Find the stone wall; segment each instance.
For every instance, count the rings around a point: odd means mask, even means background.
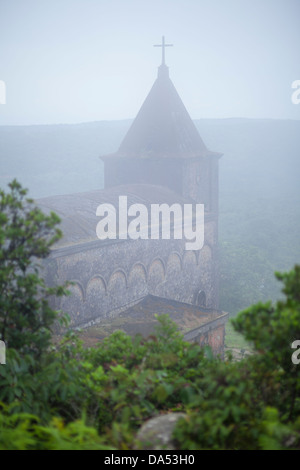
[[[184,240],[136,240],[99,242],[91,246],[88,244],[54,250],[47,265],[47,279],[49,284],[71,281],[75,283],[69,288],[71,295],[62,299],[56,299],[56,307],[70,314],[72,326],[83,326],[102,319],[115,316],[122,310],[149,294],[193,304],[197,304],[199,293],[203,293],[201,300],[205,299],[205,306],[209,308],[218,308],[218,277],[216,272],[217,260],[214,220],[205,223],[205,245],[200,251],[186,251]]]
[[[201,346],[209,345],[212,349],[215,355],[220,355],[222,358],[224,353],[225,339],[225,325],[221,325],[216,328],[210,330],[201,336],[200,336],[198,341]]]

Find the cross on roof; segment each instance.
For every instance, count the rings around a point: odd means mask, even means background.
[[[165,64],[165,47],[170,47],[174,45],[172,44],[166,44],[165,42],[165,38],[166,37],[162,36],[162,44],[158,44],[153,46],[156,47],[161,47],[162,49],[162,64],[166,65]]]

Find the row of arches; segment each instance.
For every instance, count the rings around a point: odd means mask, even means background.
[[[160,257],[155,258],[149,265],[148,270],[143,263],[138,262],[133,265],[129,273],[126,273],[122,268],[117,268],[111,275],[108,280],[100,274],[96,274],[90,279],[85,287],[79,280],[75,279],[73,281],[78,287],[81,292],[83,302],[91,289],[92,290],[96,287],[106,293],[115,289],[117,283],[123,282],[126,288],[127,288],[139,281],[143,281],[147,283],[156,284],[163,281],[177,272],[190,269],[199,265],[199,260],[194,251],[186,251],[182,256],[177,252],[172,252],[168,258],[167,263]],[[201,265],[206,264],[211,261],[211,248],[207,245],[203,248],[203,252],[206,252]]]
[[[182,288],[183,280],[189,279],[188,288],[191,291],[195,289],[196,285],[199,281],[199,261],[195,253],[191,251],[186,251],[183,256],[176,252],[172,252],[169,256],[166,263],[159,257],[155,258],[149,265],[147,269],[144,264],[138,262],[133,265],[128,274],[122,269],[118,268],[111,274],[108,280],[100,274],[94,274],[84,287],[81,281],[74,279],[73,284],[69,288],[71,295],[62,299],[60,308],[70,314],[73,318],[80,317],[77,322],[81,323],[89,318],[105,314],[124,305],[129,304],[145,296],[149,293],[160,296],[167,296],[178,300],[187,301],[182,298]],[[207,246],[200,251],[204,250],[204,254],[203,261],[205,265],[211,257],[211,248]],[[201,268],[202,270],[202,263],[200,257]]]

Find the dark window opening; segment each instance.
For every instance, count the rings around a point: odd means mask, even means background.
[[[206,296],[205,292],[201,290],[201,291],[198,292],[196,301],[196,305],[200,307],[206,307]]]

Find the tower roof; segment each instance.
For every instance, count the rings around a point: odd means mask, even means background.
[[[207,156],[220,155],[207,149],[197,129],[185,107],[174,85],[169,77],[169,70],[164,61],[164,47],[162,65],[158,69],[158,76],[129,130],[116,153],[107,156],[107,157],[128,158],[191,158]]]

